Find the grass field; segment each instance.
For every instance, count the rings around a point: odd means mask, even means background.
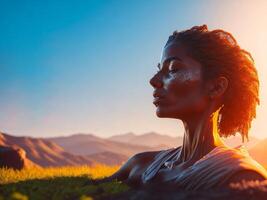
[[[25,169],[20,171],[9,169],[0,169],[0,200],[5,199],[18,199],[23,200],[32,199],[36,200],[41,199],[50,200],[71,199],[69,200],[78,199],[82,200],[101,199],[111,197],[128,190],[126,185],[119,182],[114,182],[97,184],[90,184],[90,180],[107,176],[115,172],[120,167],[118,166],[110,167],[102,165],[91,167],[86,166],[78,167],[70,167],[48,168],[39,168]]]
[[[102,165],[91,167],[86,166],[78,167],[39,168],[24,169],[20,171],[9,169],[0,169],[0,200],[52,200],[87,200],[118,199],[120,200],[124,199],[139,200],[143,199],[148,200],[152,199],[185,200],[189,200],[193,199],[198,200],[208,199],[217,200],[229,199],[242,200],[267,200],[267,180],[260,183],[251,183],[245,182],[242,184],[237,184],[233,190],[226,190],[214,189],[210,191],[186,191],[181,188],[175,188],[175,191],[163,191],[159,188],[151,190],[135,190],[122,183],[117,181],[102,183],[95,183],[93,180],[113,174],[120,167],[118,166],[110,167]]]

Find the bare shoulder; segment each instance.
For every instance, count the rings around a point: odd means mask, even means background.
[[[227,182],[226,184],[229,185],[231,183],[242,182],[242,180],[247,181],[257,181],[255,180],[261,181],[265,180],[265,178],[257,172],[252,170],[243,170],[239,171],[232,176],[230,178]]]
[[[157,154],[161,152],[162,151],[148,151],[139,153],[136,154],[132,157],[134,161],[138,163],[139,162],[148,162],[154,159],[154,158]]]
[[[144,152],[138,153],[129,158],[120,168],[117,172],[116,172],[111,176],[107,178],[110,180],[116,179],[119,180],[124,180],[128,178],[129,174],[135,166],[143,165],[148,163],[152,161],[157,154],[162,151],[148,151]]]

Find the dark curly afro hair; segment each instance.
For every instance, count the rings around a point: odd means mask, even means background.
[[[203,68],[203,77],[206,81],[222,75],[229,79],[229,84],[223,99],[223,105],[219,112],[219,118],[218,122],[219,132],[221,136],[226,137],[240,133],[242,137],[243,143],[245,137],[248,141],[248,132],[251,126],[252,119],[256,117],[256,105],[259,104],[259,82],[257,72],[254,65],[254,61],[250,53],[240,47],[233,36],[229,33],[220,29],[209,31],[206,24],[201,26],[195,26],[190,29],[183,31],[175,31],[169,38],[166,44],[167,45],[172,42],[181,42],[187,47],[191,56],[202,64]]]

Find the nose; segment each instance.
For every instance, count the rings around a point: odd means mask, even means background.
[[[163,86],[162,80],[161,79],[158,74],[154,75],[150,80],[151,81],[149,81],[152,86],[152,87],[157,88],[159,88]]]

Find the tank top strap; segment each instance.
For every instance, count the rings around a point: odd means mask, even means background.
[[[176,148],[172,148],[170,149],[164,150],[160,152],[155,156],[154,160],[147,168],[143,173],[141,178],[143,183],[146,183],[150,181],[156,174],[164,163],[170,159],[171,159],[180,152],[181,148],[181,146],[180,146]]]

